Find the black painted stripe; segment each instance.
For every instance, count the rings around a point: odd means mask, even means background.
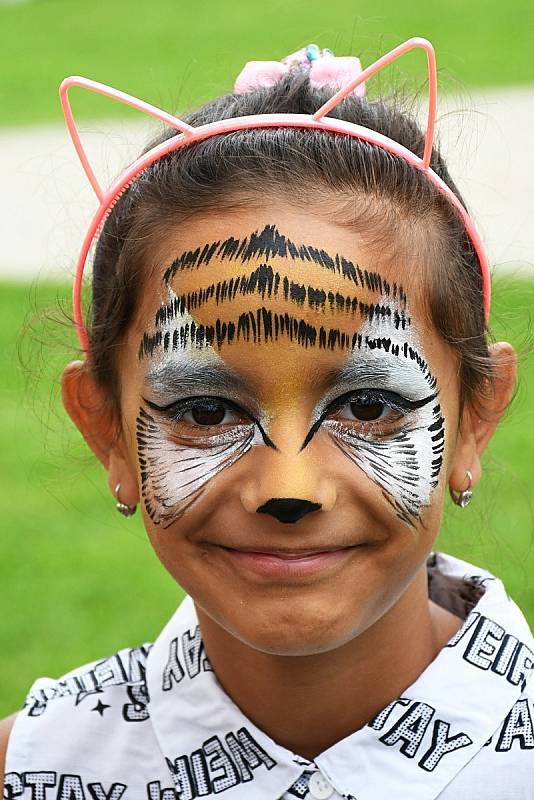
[[[351,281],[356,285],[395,299],[405,308],[407,299],[403,287],[395,282],[391,283],[384,279],[379,273],[363,269],[357,264],[339,254],[331,255],[323,249],[304,244],[298,245],[280,232],[275,225],[266,225],[262,231],[255,231],[242,239],[229,238],[223,241],[217,241],[200,246],[194,250],[185,250],[165,269],[163,280],[167,285],[180,270],[193,269],[210,263],[214,257],[223,260],[232,260],[248,263],[251,259],[263,258],[267,260],[276,256],[314,263]]]
[[[213,325],[196,324],[194,321],[177,326],[172,333],[159,330],[152,334],[145,333],[141,340],[138,353],[139,360],[153,356],[156,351],[161,348],[166,352],[170,350],[184,349],[189,346],[200,347],[228,344],[241,340],[258,344],[264,341],[276,341],[284,337],[306,348],[317,347],[330,350],[341,349],[349,350],[361,349],[363,336],[358,332],[351,334],[336,328],[315,327],[306,321],[285,313],[280,315],[262,306],[254,312],[250,311],[242,313],[237,320],[221,321],[218,317]],[[365,336],[364,346],[370,350],[381,349],[398,357],[402,356],[415,362],[426,377],[430,387],[435,388],[437,384],[436,378],[431,374],[427,363],[413,347],[407,343],[402,346],[393,342],[390,337],[373,337]]]
[[[328,310],[333,313],[357,314],[362,318],[371,322],[375,319],[379,321],[391,320],[396,328],[406,329],[411,323],[411,319],[403,312],[384,304],[364,303],[356,297],[295,282],[275,271],[267,264],[261,264],[257,269],[246,275],[234,276],[228,280],[221,281],[188,293],[179,294],[169,302],[161,305],[155,315],[155,327],[157,328],[188,312],[192,312],[210,302],[214,302],[216,306],[232,302],[239,293],[240,296],[259,295],[263,299],[283,295],[284,299],[301,307],[305,305],[315,310]]]

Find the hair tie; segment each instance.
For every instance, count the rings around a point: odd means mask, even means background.
[[[244,94],[258,89],[271,87],[286,74],[300,70],[308,70],[311,87],[318,89],[329,85],[336,89],[341,89],[362,72],[360,60],[356,57],[336,57],[330,49],[326,48],[322,50],[315,44],[311,44],[287,56],[281,61],[249,61],[245,65],[235,81],[234,90],[235,94]],[[365,86],[362,82],[352,93],[359,96],[365,95]]]

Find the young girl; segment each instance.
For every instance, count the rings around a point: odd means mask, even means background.
[[[75,292],[75,317],[86,358],[67,365],[63,378],[64,406],[103,465],[119,511],[128,517],[139,503],[148,535],[162,563],[188,595],[154,643],[126,649],[54,679],[42,678],[33,685],[22,712],[4,722],[5,797],[38,800],[189,800],[221,794],[229,800],[315,798],[432,800],[534,798],[533,641],[526,620],[496,576],[433,549],[447,494],[464,507],[481,478],[480,459],[511,396],[516,375],[512,346],[488,343],[489,283],[484,251],[439,152],[432,147],[435,94],[432,48],[425,40],[413,40],[362,73],[357,59],[341,59],[312,46],[282,61],[247,64],[231,94],[215,99],[183,122],[134,101],[170,124],[137,164],[104,195],[87,161],[83,164],[102,203],[82,249]],[[364,79],[410,47],[424,47],[431,67],[429,125],[426,133],[392,105],[363,96]],[[96,235],[89,333],[79,312],[81,271]]]

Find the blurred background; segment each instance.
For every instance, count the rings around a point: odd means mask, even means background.
[[[183,113],[203,101],[229,90],[245,61],[255,59],[278,59],[313,41],[339,55],[358,54],[365,65],[411,35],[428,36],[436,48],[440,73],[439,140],[483,234],[494,268],[493,337],[509,339],[519,350],[521,379],[516,397],[487,453],[483,480],[469,508],[461,511],[448,502],[437,547],[497,573],[534,626],[534,369],[531,356],[534,300],[534,58],[534,12],[531,0],[455,0],[396,2],[392,0],[290,0],[205,0],[197,4],[174,0],[153,0],[150,4],[119,0],[0,0],[0,655],[0,716],[17,709],[36,676],[54,676],[123,647],[153,640],[180,600],[181,591],[160,565],[147,542],[140,515],[126,521],[117,514],[103,472],[62,410],[59,389],[60,370],[78,353],[70,322],[70,285],[78,249],[96,204],[63,124],[57,89],[64,76],[78,74],[119,88],[175,113]],[[69,95],[84,138],[104,185],[138,153],[154,126],[124,106],[76,88]],[[379,91],[402,85],[424,102],[425,76],[422,55],[415,53],[378,82]]]

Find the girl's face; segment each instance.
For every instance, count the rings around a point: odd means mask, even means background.
[[[315,207],[305,211],[279,204],[188,222],[166,238],[155,255],[151,277],[121,356],[123,422],[131,470],[135,470],[146,528],[161,561],[206,614],[239,639],[264,652],[299,654],[325,651],[346,642],[380,618],[423,573],[426,558],[439,529],[443,498],[458,428],[458,385],[455,359],[436,333],[428,328],[416,285],[425,254],[405,242],[403,251],[370,249],[355,233],[328,220]]]

